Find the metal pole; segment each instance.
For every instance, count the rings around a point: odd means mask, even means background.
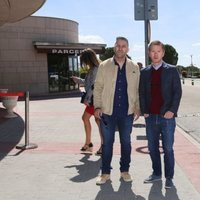
[[[149,30],[150,32],[149,28],[150,30],[150,22],[148,18],[148,1],[146,0],[144,0],[144,22],[145,38],[145,64],[146,66],[149,65],[149,61],[148,50],[148,46],[150,39],[150,35]]]
[[[192,59],[193,55],[191,55],[191,84],[194,85],[194,82],[193,77],[194,79],[193,74],[193,60]]]
[[[25,98],[25,144],[26,146],[29,145],[29,93],[27,90]]]
[[[146,66],[149,64],[149,60],[148,57],[149,59],[148,52],[148,20],[144,20],[144,24],[145,34],[145,64]]]
[[[17,149],[21,149],[24,150],[29,149],[33,149],[38,147],[37,144],[29,143],[29,91],[26,91],[25,96],[25,145],[20,145],[16,146]]]

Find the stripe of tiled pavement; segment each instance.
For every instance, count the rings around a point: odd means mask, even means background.
[[[154,184],[143,184],[143,180],[151,173],[151,164],[146,146],[146,141],[137,139],[143,138],[144,134],[143,119],[137,121],[132,133],[133,145],[132,161],[130,171],[134,179],[132,184],[119,181],[119,141],[117,136],[114,148],[114,154],[112,164],[113,168],[111,178],[113,180],[100,187],[95,185],[95,179],[99,172],[100,164],[100,157],[94,155],[86,155],[80,154],[79,149],[83,143],[84,137],[84,132],[81,121],[81,115],[84,107],[79,102],[79,98],[60,98],[48,100],[34,101],[30,101],[30,141],[39,145],[38,149],[28,150],[18,154],[18,150],[14,149],[8,153],[9,154],[0,161],[0,193],[2,198],[8,200],[16,200],[24,198],[31,200],[49,200],[54,199],[58,200],[67,199],[78,200],[109,199],[113,200],[120,199],[152,199],[150,200],[161,199],[185,200],[189,199],[196,200],[200,198],[200,194],[188,174],[188,171],[183,168],[183,163],[176,161],[175,174],[174,181],[177,188],[165,191],[164,186],[164,180]],[[96,150],[99,145],[99,138],[97,129],[93,119],[92,123],[93,127],[93,141]],[[24,113],[24,102],[18,102],[18,106],[15,110],[23,119]],[[178,147],[177,146],[181,147],[181,143],[176,141],[175,152]],[[24,138],[22,138],[20,143],[24,143]],[[198,152],[196,147],[194,154]],[[182,134],[177,131],[177,135]],[[179,141],[179,136],[175,139]]]

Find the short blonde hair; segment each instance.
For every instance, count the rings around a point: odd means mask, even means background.
[[[161,46],[164,52],[165,50],[165,46],[161,41],[157,40],[153,41],[149,44],[148,49],[151,50],[151,47],[155,45]]]

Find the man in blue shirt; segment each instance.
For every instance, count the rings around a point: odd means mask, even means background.
[[[111,166],[111,162],[113,153],[113,147],[116,125],[119,132],[121,146],[121,150],[120,169],[122,179],[127,182],[132,181],[131,175],[129,174],[129,170],[131,159],[131,136],[133,121],[139,118],[139,96],[138,92],[139,82],[139,77],[140,73],[139,68],[136,63],[134,63],[126,56],[129,49],[128,44],[128,40],[123,37],[118,37],[115,44],[114,49],[115,54],[113,58],[108,59],[100,64],[97,75],[94,87],[94,97],[95,117],[101,119],[101,126],[103,138],[102,153],[102,164],[101,175],[97,179],[96,184],[99,185],[106,183],[106,181],[110,179]]]

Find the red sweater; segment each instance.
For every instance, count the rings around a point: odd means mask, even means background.
[[[163,105],[163,100],[161,88],[161,77],[162,67],[161,67],[157,70],[156,71],[153,67],[152,69],[151,80],[151,96],[150,113],[153,114],[160,114],[160,110],[162,105]]]

